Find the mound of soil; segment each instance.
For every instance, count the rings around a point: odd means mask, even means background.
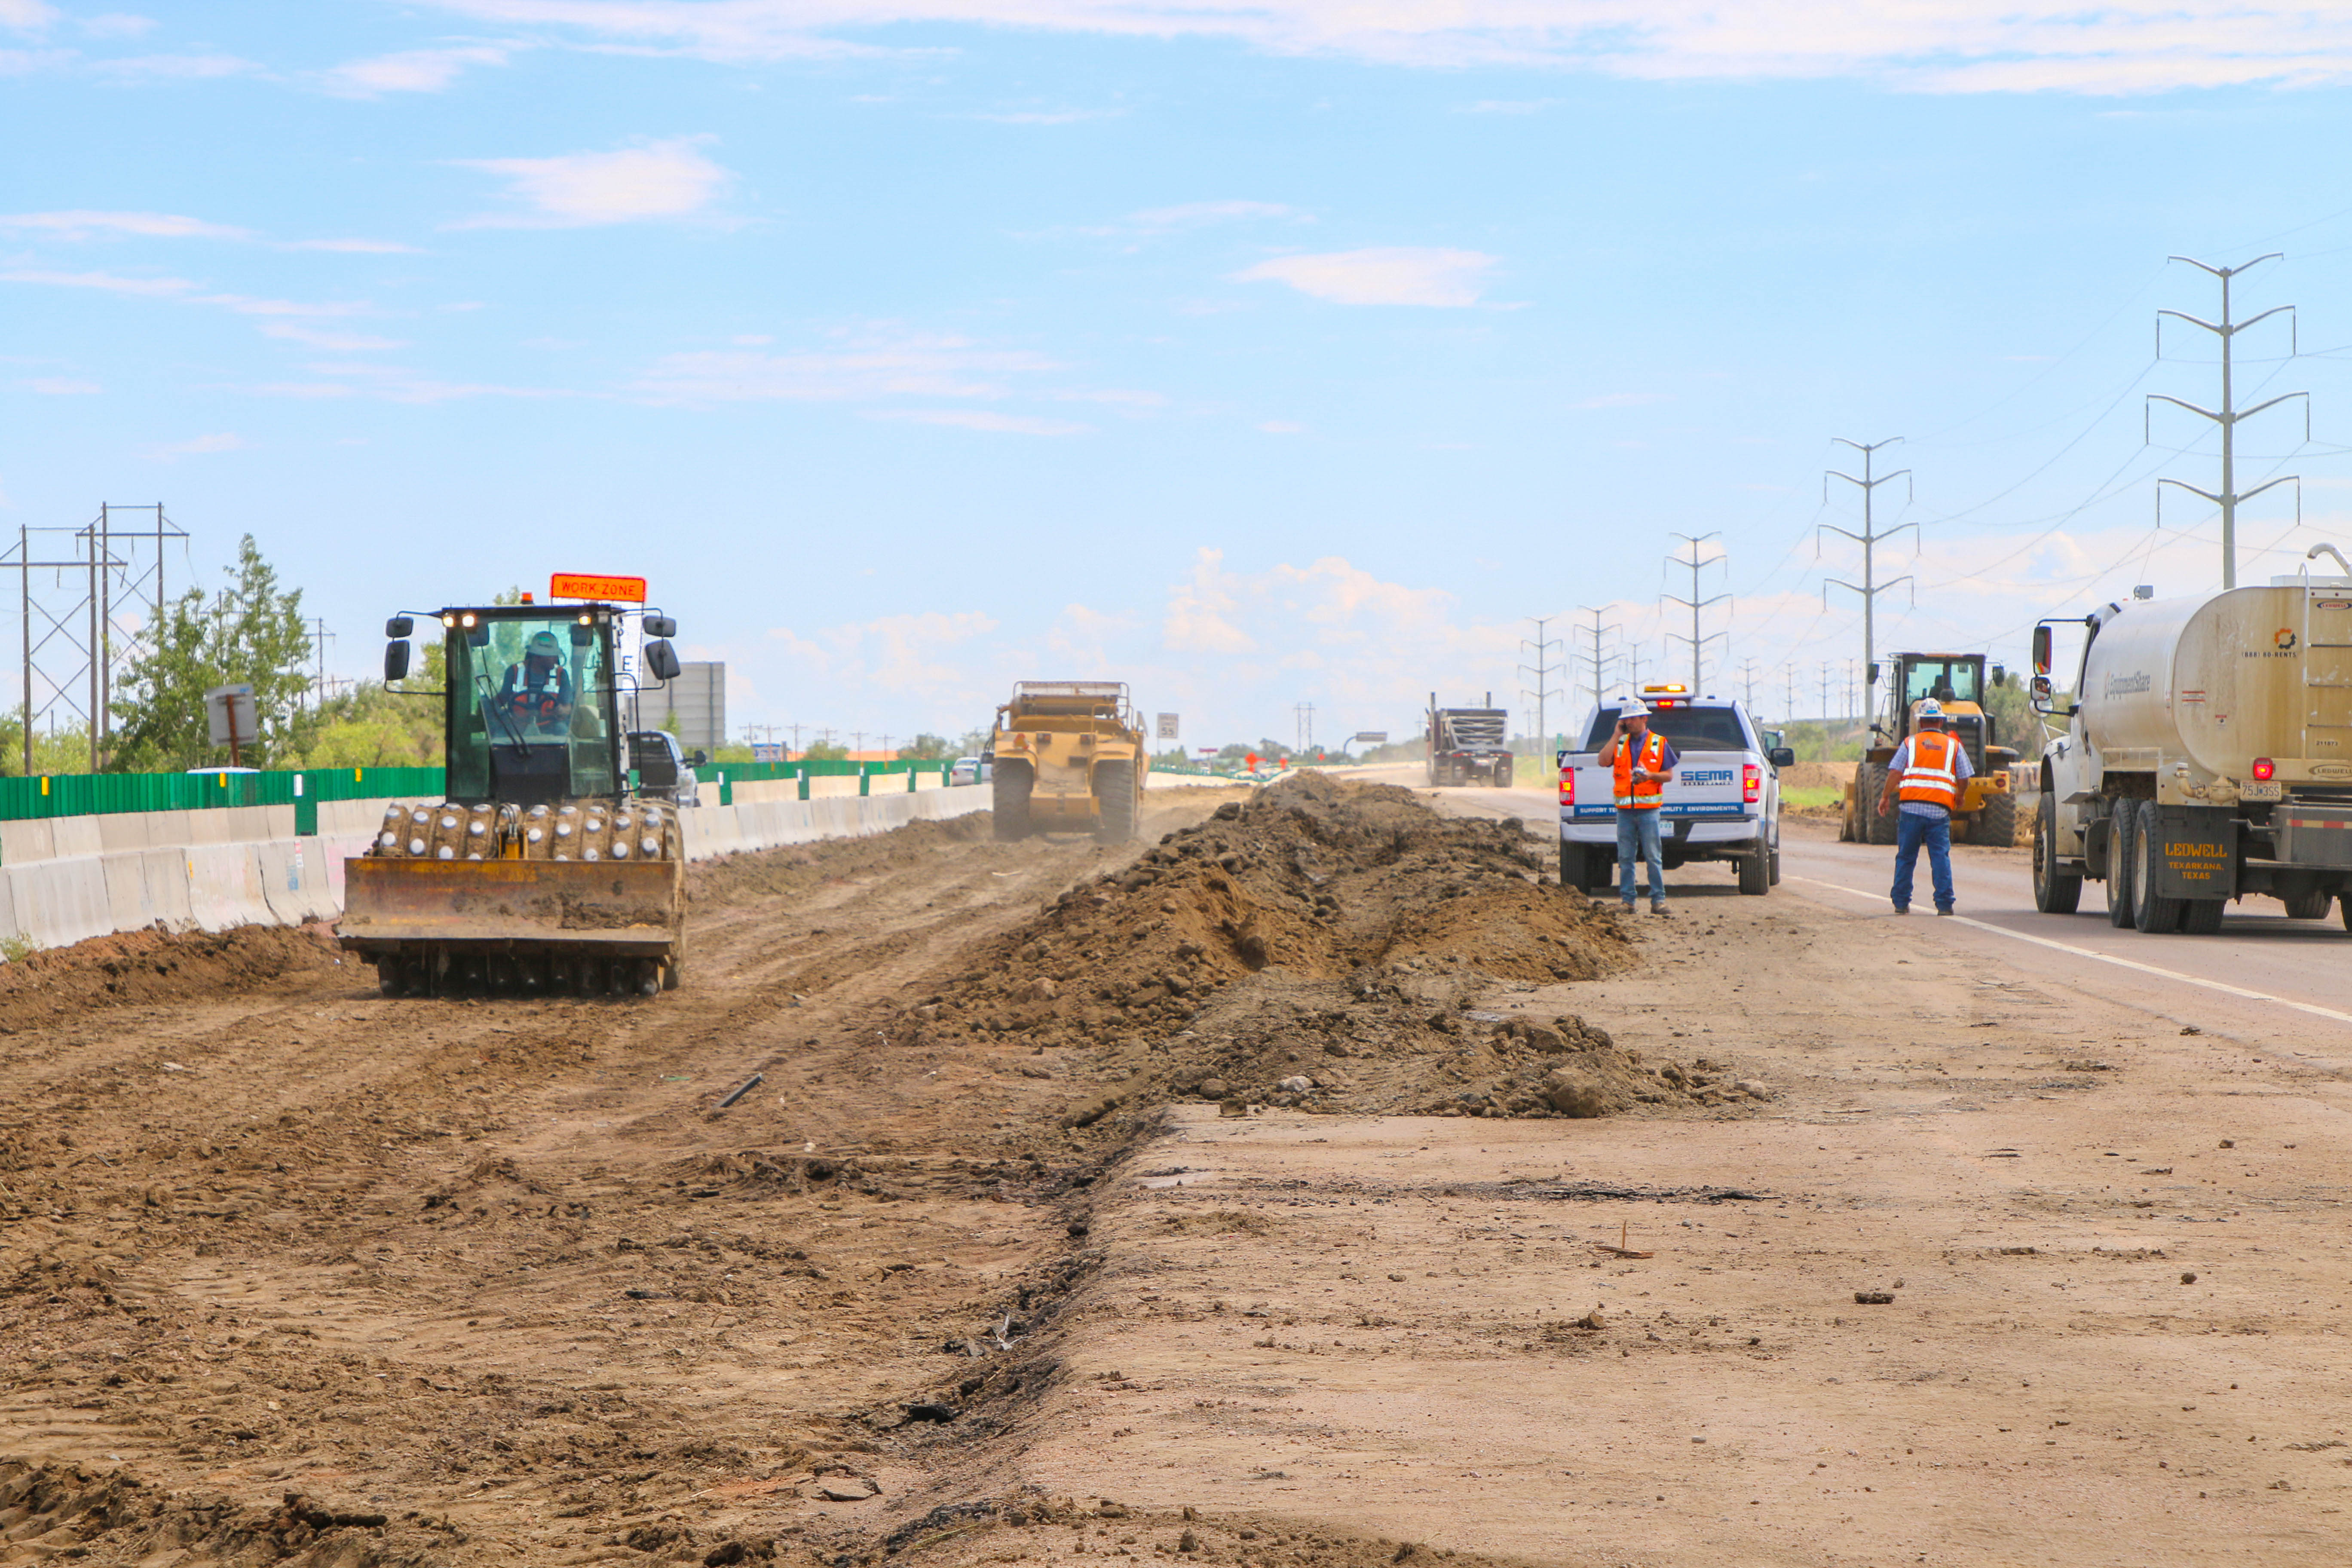
[[[66,947],[38,951],[0,968],[0,1033],[13,1033],[33,1022],[47,1023],[68,1012],[122,1004],[150,1004],[251,992],[296,975],[349,966],[335,947],[331,928],[322,921],[296,928],[242,926],[222,933],[142,931],[89,939]]]
[[[1536,1027],[1471,1009],[1499,984],[1542,984],[1594,978],[1633,962],[1617,913],[1545,877],[1543,847],[1517,823],[1440,816],[1407,790],[1307,774],[1287,780],[1164,840],[1126,869],[1076,886],[978,955],[979,961],[891,1022],[887,1033],[936,1046],[1025,1047],[1033,1054],[1083,1052],[1073,1073],[1105,1084],[1067,1110],[1063,1124],[1079,1130],[1182,1096],[1332,1110],[1577,1116],[1687,1101],[1696,1068],[1671,1082],[1572,1017]]]
[[[985,813],[911,823],[883,834],[731,855],[690,864],[687,874],[690,902],[706,907],[728,907],[803,891],[827,883],[843,882],[908,868],[935,858],[943,847],[988,838],[992,820]]]

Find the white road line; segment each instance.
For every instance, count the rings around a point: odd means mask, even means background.
[[[2244,988],[2021,932],[1957,914],[1947,919],[2002,937],[2243,998],[2273,1004],[2347,1024],[2352,1024],[2351,1013]],[[1869,893],[1821,879],[1791,875],[1788,879],[1806,883],[1879,903],[1885,900],[1883,894]]]

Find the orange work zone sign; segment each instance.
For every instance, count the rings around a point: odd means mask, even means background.
[[[647,598],[647,580],[642,577],[574,574],[555,574],[551,577],[550,599],[571,599],[643,604]]]

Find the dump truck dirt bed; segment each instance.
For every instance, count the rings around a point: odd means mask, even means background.
[[[1676,915],[1626,919],[1539,886],[1541,795],[1447,791],[1444,819],[1419,795],[1305,780],[1262,792],[1189,791],[1147,823],[1146,848],[990,841],[985,823],[944,824],[696,868],[697,984],[657,1003],[382,1000],[322,931],[119,937],[0,967],[0,1496],[10,1562],[80,1547],[91,1563],[1045,1563],[1169,1553],[1261,1568],[1454,1562],[1854,1564],[1902,1561],[2339,1562],[2346,1448],[2346,1076],[2314,1019],[1932,921],[1892,919],[1831,886],[1864,847],[1798,844],[1780,898],[1746,900],[1712,868],[1675,878]],[[1962,852],[1963,904],[1994,896],[2001,851]]]

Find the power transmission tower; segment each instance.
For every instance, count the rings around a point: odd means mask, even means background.
[[[1549,677],[1562,666],[1547,662],[1549,650],[1564,647],[1561,639],[1546,637],[1545,634],[1549,621],[1557,616],[1529,617],[1536,626],[1536,637],[1521,639],[1520,646],[1522,653],[1531,650],[1537,661],[1534,666],[1518,665],[1518,674],[1534,677],[1538,684],[1532,692],[1521,688],[1523,696],[1533,696],[1535,700],[1535,731],[1542,740],[1542,755],[1551,752],[1550,733],[1548,728],[1547,699],[1553,691],[1549,686]]]
[[[1592,624],[1589,626],[1580,626],[1575,629],[1580,639],[1590,637],[1591,648],[1588,658],[1591,673],[1592,700],[1597,711],[1603,699],[1605,680],[1605,665],[1601,650],[1604,636],[1622,629],[1613,624],[1603,626],[1601,609],[1580,608],[1577,615],[1591,616]]]
[[[1297,752],[1302,755],[1311,752],[1312,745],[1314,705],[1311,701],[1296,704],[1295,714]]]
[[[1821,710],[1824,726],[1829,725],[1832,720],[1830,703],[1830,663],[1824,659],[1820,666]]]
[[[1751,658],[1744,658],[1742,661],[1742,677],[1745,691],[1744,700],[1751,717],[1755,715],[1755,660]]]
[[[15,549],[0,553],[0,568],[20,574],[20,666],[24,770],[28,776],[34,772],[34,739],[38,721],[47,716],[54,737],[60,710],[86,725],[90,773],[100,772],[108,754],[114,688],[119,675],[137,657],[152,647],[166,607],[164,557],[168,544],[188,537],[155,505],[102,505],[98,518],[81,529],[21,526]],[[70,555],[36,561],[30,542],[33,533],[71,538]],[[114,513],[152,514],[152,524],[134,526]],[[35,579],[37,571],[52,574],[45,585]]]
[[[1876,595],[1912,580],[1910,574],[1883,584],[1876,582],[1874,568],[1874,547],[1908,528],[1918,538],[1916,523],[1902,523],[1882,533],[1874,528],[1874,494],[1877,487],[1898,478],[1905,478],[1909,495],[1908,468],[1884,476],[1874,476],[1874,452],[1902,439],[1898,437],[1866,445],[1842,437],[1832,438],[1863,453],[1864,474],[1861,479],[1832,469],[1824,477],[1824,503],[1829,479],[1842,479],[1861,488],[1864,500],[1864,530],[1860,534],[1829,524],[1817,525],[1863,545],[1863,583],[1859,585],[1839,580],[1825,581],[1822,591],[1825,608],[1830,587],[1842,587],[1860,595],[1864,606],[1864,665],[1874,664],[1874,607]],[[1874,721],[1874,703],[1864,721]]]
[[[1702,648],[1705,642],[1728,637],[1725,631],[1701,637],[1701,610],[1731,598],[1727,592],[1705,600],[1699,597],[1699,574],[1705,564],[1724,564],[1728,556],[1719,549],[1712,557],[1703,557],[1699,547],[1706,541],[1720,538],[1719,531],[1698,536],[1673,534],[1690,544],[1689,560],[1670,555],[1668,564],[1688,567],[1692,574],[1693,595],[1688,600],[1671,594],[1661,596],[1667,601],[1685,605],[1691,611],[1692,631],[1687,639],[1669,631],[1666,641],[1685,640],[1690,644],[1692,663],[1690,690],[1694,697],[1702,694]]]
[[[1784,720],[1793,723],[1796,714],[1795,679],[1793,664],[1784,665],[1784,673],[1786,691],[1786,706],[1784,711]]]
[[[333,634],[328,629],[322,617],[315,617],[310,621],[312,651],[314,656],[315,670],[313,688],[316,700],[323,704],[329,695],[325,668],[325,656],[327,644],[333,640]]]
[[[2215,268],[2191,258],[2174,256],[2169,260],[2185,262],[2219,279],[2221,291],[2221,321],[2214,323],[2168,309],[2158,311],[2158,354],[2162,357],[2161,321],[2168,315],[2216,334],[2221,343],[2221,396],[2218,413],[2166,395],[2148,395],[2147,403],[2165,402],[2192,412],[2218,426],[2221,432],[2221,490],[2217,493],[2168,478],[2158,480],[2159,526],[2162,487],[2172,484],[2217,505],[2221,514],[2222,588],[2236,586],[2236,515],[2239,503],[2278,485],[2293,483],[2297,487],[2297,515],[2300,522],[2300,476],[2281,476],[2241,493],[2235,488],[2234,431],[2236,424],[2288,400],[2305,399],[2305,442],[2310,440],[2308,393],[2287,392],[2241,412],[2233,405],[2233,337],[2273,315],[2289,315],[2291,357],[2300,351],[2294,336],[2295,306],[2283,304],[2240,323],[2231,320],[2231,283],[2233,278],[2281,255],[2273,252],[2235,268]],[[2144,440],[2149,433],[2144,410]]]

